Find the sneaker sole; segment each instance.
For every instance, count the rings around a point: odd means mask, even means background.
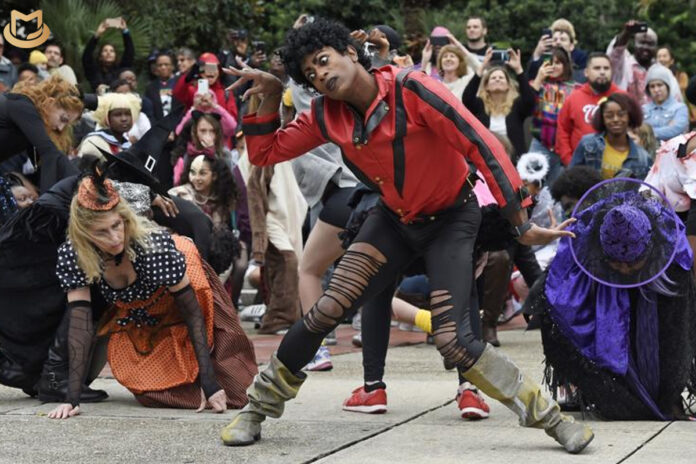
[[[325,371],[332,370],[333,366],[331,362],[329,361],[307,368],[303,370],[310,371]]]
[[[356,412],[370,414],[382,414],[387,412],[387,405],[358,406],[348,406],[344,405],[342,409],[346,411],[352,412]]]
[[[489,417],[489,413],[481,409],[473,407],[469,407],[460,409],[461,416],[463,419],[476,420],[484,419]]]

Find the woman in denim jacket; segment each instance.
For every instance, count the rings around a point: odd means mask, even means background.
[[[630,131],[635,130],[642,124],[642,110],[631,96],[621,93],[614,93],[600,103],[599,107],[593,118],[593,126],[598,133],[585,135],[580,141],[574,153],[569,166],[584,165],[591,166],[599,171],[603,179],[620,176],[637,178],[641,179],[645,178],[651,165],[651,161],[647,151],[634,141]]]

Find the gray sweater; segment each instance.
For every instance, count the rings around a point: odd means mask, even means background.
[[[334,182],[337,186],[342,188],[355,186],[359,181],[346,166],[342,160],[340,148],[332,143],[326,143],[292,160],[292,166],[298,185],[310,208],[319,203],[329,182]],[[290,79],[289,86],[292,94],[293,104],[298,115],[305,111],[310,111],[311,101],[316,95]]]

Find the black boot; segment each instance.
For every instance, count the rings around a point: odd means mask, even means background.
[[[0,348],[0,384],[21,389],[28,395],[32,397],[37,395],[34,386],[36,382],[36,373],[33,375],[28,374],[22,367],[21,365],[8,356]]]
[[[67,335],[68,331],[68,316],[66,314],[58,328],[53,343],[48,351],[48,357],[44,364],[41,376],[37,386],[39,400],[45,403],[52,402],[62,403],[66,402],[68,381],[68,339]],[[94,390],[84,384],[80,399],[80,403],[93,403],[102,401],[108,398],[108,394],[102,390]]]

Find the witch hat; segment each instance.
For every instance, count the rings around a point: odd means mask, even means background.
[[[170,134],[177,126],[183,115],[183,109],[179,109],[159,121],[146,132],[143,137],[126,150],[115,155],[98,147],[103,156],[107,159],[108,169],[118,171],[117,176],[112,173],[113,177],[123,181],[130,181],[147,185],[155,192],[163,196],[168,197],[167,191],[152,173],[160,157]]]

